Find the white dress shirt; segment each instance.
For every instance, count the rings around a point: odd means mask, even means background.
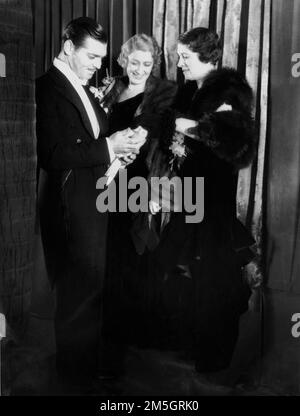
[[[81,80],[67,64],[58,58],[54,58],[53,64],[68,80],[72,85],[78,94],[84,106],[86,112],[90,121],[95,139],[98,139],[100,132],[100,128],[95,112],[86,92],[83,87],[83,85],[86,85],[87,81]],[[106,138],[107,143],[109,152],[110,160],[114,160],[115,156],[114,152],[111,145],[110,141]]]

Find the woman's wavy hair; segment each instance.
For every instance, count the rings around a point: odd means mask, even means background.
[[[153,63],[152,74],[157,75],[159,71],[161,59],[161,49],[158,44],[155,38],[142,33],[143,34],[137,34],[133,36],[127,41],[123,44],[121,48],[121,52],[118,58],[118,62],[121,67],[125,69],[128,63],[128,56],[133,52],[137,50],[143,51],[151,53],[153,59]]]
[[[199,59],[202,62],[206,63],[210,62],[215,66],[222,56],[222,45],[218,35],[214,32],[206,28],[201,27],[197,27],[190,30],[180,35],[178,41],[178,42],[187,46],[194,52],[198,53]]]

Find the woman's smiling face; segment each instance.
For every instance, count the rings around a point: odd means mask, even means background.
[[[179,57],[178,67],[182,69],[184,76],[186,80],[191,80],[200,81],[204,79],[213,68],[214,70],[214,65],[210,62],[206,63],[201,61],[197,52],[192,51],[187,45],[179,43],[177,49],[177,53]]]
[[[130,84],[134,85],[138,85],[145,84],[151,73],[153,66],[153,58],[151,52],[147,51],[135,50],[128,56],[128,60],[126,69]]]

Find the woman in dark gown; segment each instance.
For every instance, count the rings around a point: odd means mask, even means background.
[[[146,143],[141,147],[140,152],[134,162],[127,166],[127,175],[128,181],[134,177],[139,176],[148,179],[150,166],[148,155],[154,151],[161,139],[164,113],[173,103],[177,90],[176,83],[160,79],[154,76],[159,67],[161,51],[155,39],[144,34],[132,36],[122,47],[118,62],[126,71],[127,75],[113,79],[103,100],[102,105],[108,109],[110,133],[128,128],[134,129],[140,126],[148,131]],[[135,342],[135,337],[143,320],[141,314],[143,309],[141,302],[145,298],[140,294],[144,291],[143,278],[148,269],[148,256],[139,256],[134,245],[131,233],[132,225],[136,216],[130,212],[116,212],[109,215],[107,251],[107,269],[104,300],[104,321],[103,325],[104,345],[102,354],[103,374],[118,374],[122,369],[124,346]],[[116,182],[118,190],[118,177]]]
[[[236,209],[236,194],[239,169],[247,166],[251,161],[255,153],[255,140],[253,120],[251,116],[253,92],[246,80],[235,69],[226,68],[216,69],[216,65],[221,55],[221,48],[217,34],[204,28],[196,28],[181,35],[178,46],[179,64],[187,82],[179,92],[177,98],[177,110],[182,114],[174,122],[177,133],[185,134],[186,157],[177,173],[182,179],[186,177],[204,177],[204,220],[194,224],[185,223],[186,212],[172,214],[169,222],[162,232],[160,244],[151,255],[156,258],[158,293],[153,308],[160,311],[160,318],[152,328],[159,327],[159,331],[152,334],[160,348],[184,351],[184,357],[193,358],[197,372],[214,372],[227,368],[230,364],[237,340],[240,315],[247,310],[249,297],[251,292],[247,284],[242,278],[242,268],[253,259],[254,255],[250,247],[256,242],[237,218]]]

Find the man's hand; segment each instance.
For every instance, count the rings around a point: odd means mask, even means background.
[[[147,130],[143,129],[140,125],[136,129],[132,130],[128,137],[129,137],[128,142],[133,145],[135,146],[135,148],[131,153],[123,154],[116,154],[122,162],[122,166],[125,167],[131,163],[135,160],[140,149],[144,144],[146,142],[146,138],[148,134]]]
[[[129,127],[128,129],[121,131],[119,131],[111,135],[111,136],[107,138],[109,139],[113,150],[116,155],[125,155],[131,153],[136,153],[137,148],[136,144],[133,140],[129,139],[133,136],[133,132]]]
[[[133,135],[130,137],[129,142],[136,145],[136,149],[138,150],[139,153],[140,148],[145,144],[148,133],[148,131],[140,126],[139,126],[133,130]]]
[[[126,156],[131,153],[138,154],[141,146],[145,143],[147,134],[148,132],[144,129],[140,127],[134,130],[132,130],[129,128],[125,130],[116,132],[108,138],[112,146],[114,153],[119,156]]]
[[[133,130],[133,134],[132,139],[134,139],[141,143],[140,147],[145,143],[147,135],[148,135],[148,131],[142,127],[140,126],[139,126]]]

